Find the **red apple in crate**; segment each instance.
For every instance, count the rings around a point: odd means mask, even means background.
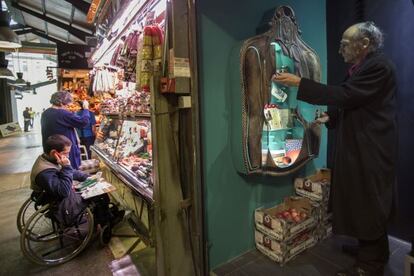
[[[288,211],[284,211],[283,214],[284,219],[288,220],[292,220],[292,216],[291,215]]]

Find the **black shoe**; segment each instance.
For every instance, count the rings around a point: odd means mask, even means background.
[[[112,230],[110,225],[105,225],[105,226],[101,228],[99,235],[99,240],[101,245],[105,245],[109,243],[111,239],[112,235]]]
[[[342,252],[348,255],[355,257],[358,255],[359,247],[358,245],[353,245],[345,244],[343,245],[342,246]]]

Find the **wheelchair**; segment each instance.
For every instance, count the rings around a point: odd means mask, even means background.
[[[112,237],[111,226],[110,222],[105,223],[96,217],[92,211],[97,209],[98,202],[90,202],[86,208],[78,215],[71,225],[64,225],[58,221],[55,215],[57,206],[52,203],[46,203],[32,196],[21,207],[18,214],[17,223],[21,230],[20,245],[22,253],[31,261],[40,265],[51,266],[64,263],[72,259],[82,252],[91,240],[97,230],[99,241],[101,245],[106,245]]]
[[[56,219],[54,215],[54,207],[50,204],[46,204],[37,209],[27,220],[21,232],[20,243],[21,250],[25,257],[33,262],[42,265],[51,266],[64,263],[72,259],[84,250],[90,241],[94,233],[94,217],[89,207],[88,207],[81,212],[70,226],[65,226]]]

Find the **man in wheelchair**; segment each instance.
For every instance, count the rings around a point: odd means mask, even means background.
[[[38,157],[33,166],[30,179],[31,180],[32,198],[36,201],[38,205],[43,205],[49,203],[54,206],[54,216],[59,222],[66,226],[70,226],[77,219],[79,214],[89,206],[93,213],[95,224],[103,233],[103,238],[102,242],[107,243],[111,237],[111,227],[122,218],[123,213],[117,209],[115,205],[111,208],[109,207],[110,203],[109,196],[105,194],[85,200],[77,193],[73,190],[73,180],[81,181],[85,181],[89,175],[72,168],[68,157],[72,144],[70,140],[64,136],[56,134],[47,138],[44,147],[44,153]]]

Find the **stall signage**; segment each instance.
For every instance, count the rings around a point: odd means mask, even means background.
[[[0,133],[2,137],[10,136],[10,135],[22,133],[21,128],[18,122],[11,122],[13,123],[9,123],[1,125],[0,126]]]
[[[58,67],[66,69],[89,69],[90,67],[86,58],[85,53],[90,51],[90,47],[83,45],[61,44],[57,44],[58,62]]]

